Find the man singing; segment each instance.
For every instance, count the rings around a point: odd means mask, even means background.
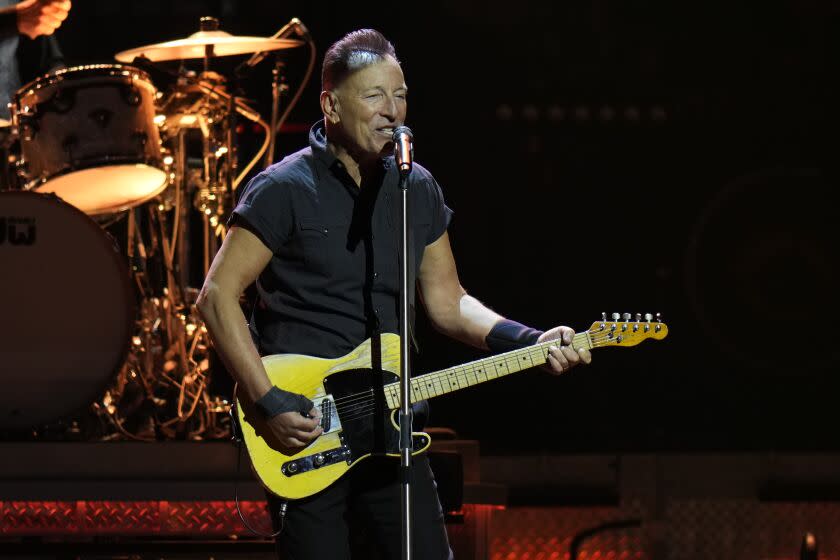
[[[250,182],[231,218],[231,228],[209,272],[197,303],[220,355],[239,385],[239,396],[254,403],[276,440],[291,448],[302,448],[320,435],[320,412],[304,397],[271,385],[259,355],[289,353],[338,358],[378,333],[399,333],[400,193],[392,143],[393,130],[405,122],[407,86],[393,47],[379,32],[367,29],[350,33],[328,48],[323,64],[320,103],[324,118],[311,128],[308,146],[262,172]],[[412,268],[416,273],[409,285],[416,286],[431,323],[441,332],[472,346],[498,352],[556,339],[549,356],[550,369],[558,374],[592,358],[587,350],[571,348],[573,330],[558,326],[544,333],[503,318],[466,293],[460,284],[447,230],[453,212],[445,205],[440,187],[427,170],[415,162],[409,178]],[[284,559],[350,559],[348,519],[364,524],[383,558],[400,558],[401,535],[398,460],[385,458],[363,460],[338,481],[317,495],[289,503],[279,545]],[[451,558],[441,509],[427,458],[423,455],[415,458],[412,478],[415,557],[436,560]],[[244,289],[256,280],[258,299],[248,328],[238,300]]]

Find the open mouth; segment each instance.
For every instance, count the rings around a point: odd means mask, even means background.
[[[390,139],[393,137],[394,128],[392,127],[383,127],[381,128],[377,128],[376,131],[379,134],[386,136]]]

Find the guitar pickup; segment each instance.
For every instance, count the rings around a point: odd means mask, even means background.
[[[313,399],[314,406],[320,409],[321,415],[321,420],[320,425],[323,430],[323,434],[327,434],[333,432],[341,430],[341,424],[336,405],[331,394],[321,397],[317,397]]]
[[[328,432],[331,426],[332,422],[332,413],[334,407],[332,401],[328,399],[324,399],[320,404],[321,412],[321,426],[324,433]]]
[[[350,463],[353,454],[348,446],[344,445],[341,447],[307,456],[291,461],[284,463],[281,467],[281,473],[289,477],[294,476],[330,465],[342,462]]]

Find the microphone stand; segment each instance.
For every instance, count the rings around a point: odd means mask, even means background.
[[[409,220],[409,201],[407,180],[411,170],[410,166],[406,169],[400,169],[399,187],[402,196],[401,211],[402,215],[401,226],[401,253],[400,266],[401,273],[400,332],[401,336],[400,359],[400,409],[399,413],[400,439],[400,478],[401,484],[402,560],[410,560],[412,556],[412,506],[410,476],[412,468],[412,436],[413,414],[410,399],[410,342],[411,334],[409,320],[409,289],[414,289],[409,284],[409,246],[408,242]]]

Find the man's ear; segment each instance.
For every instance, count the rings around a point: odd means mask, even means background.
[[[322,111],[327,121],[331,124],[336,124],[340,121],[339,112],[339,100],[337,95],[331,91],[322,91],[320,97],[320,103]]]

